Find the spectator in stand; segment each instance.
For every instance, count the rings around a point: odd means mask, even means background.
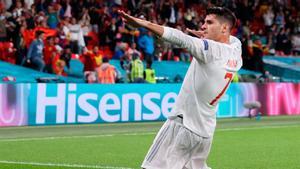
[[[181,61],[188,62],[190,62],[191,55],[190,54],[186,49],[181,49],[180,53],[180,57]]]
[[[46,16],[44,12],[42,11],[41,11],[35,16],[34,21],[35,19],[35,27],[48,27],[46,19]]]
[[[153,34],[145,29],[140,29],[140,36],[138,38],[138,46],[141,51],[142,51],[144,58],[144,60],[153,60],[154,58],[154,39]]]
[[[63,52],[60,57],[60,60],[63,60],[65,63],[68,69],[70,69],[70,62],[72,54],[72,52],[70,46],[66,46],[64,50],[63,48]]]
[[[159,61],[164,60],[169,60],[170,57],[171,59],[172,50],[172,46],[174,46],[170,43],[166,41],[164,41],[158,38],[155,44],[156,44],[155,52],[155,56]]]
[[[250,27],[250,22],[248,21],[246,21],[245,24],[244,23],[242,27],[243,35],[248,36],[250,36],[251,32]]]
[[[94,56],[86,47],[82,49],[84,50],[83,51],[80,57],[80,59],[84,66],[84,77],[86,82],[89,83],[95,83],[96,81],[96,74],[95,69],[96,71],[96,66],[95,59],[92,57]]]
[[[45,72],[52,73],[53,73],[52,67],[52,63],[53,57],[54,56],[53,53],[56,53],[56,49],[54,41],[54,37],[48,37],[47,40],[47,42],[44,49],[44,58],[43,58],[46,65],[45,68]]]
[[[86,45],[87,46],[88,46],[88,42],[90,38],[89,37],[89,32],[93,31],[92,30],[92,27],[90,23],[91,18],[90,17],[88,13],[88,9],[84,8],[82,10],[82,14],[81,12],[80,16],[81,20],[80,18],[79,23],[80,24],[82,29],[82,33],[84,37],[84,41]]]
[[[6,26],[6,19],[0,19],[0,42],[3,42],[7,41],[7,37]]]
[[[60,51],[54,51],[53,53],[52,51],[52,56],[50,57],[54,58],[52,60],[52,65],[51,63],[53,72],[54,73],[58,75],[60,75],[67,76],[67,75],[64,71],[65,65],[66,67],[66,63],[65,61],[60,59]]]
[[[60,52],[64,49],[62,47],[60,38],[57,36],[55,37],[54,38],[54,42],[55,50]]]
[[[130,60],[131,61],[132,60],[132,56],[135,54],[138,54],[136,55],[141,56],[141,52],[136,49],[137,47],[136,43],[133,42],[126,52],[125,55],[127,55],[129,61]]]
[[[94,60],[95,66],[96,67],[100,67],[102,63],[103,56],[103,52],[99,50],[99,47],[97,46],[96,45],[93,49],[93,57],[95,61]]]
[[[276,51],[275,53],[276,49],[275,51],[276,45],[276,38],[277,34],[278,34],[276,30],[277,30],[277,25],[275,24],[273,24],[271,28],[270,27],[270,31],[267,34],[267,48],[269,49],[269,53],[267,54],[275,55]]]
[[[70,2],[72,0],[65,0],[63,4],[62,2],[62,7],[64,8],[62,8],[64,12],[63,16],[66,17],[67,17],[71,18],[72,16],[72,6]]]
[[[293,54],[297,56],[300,56],[300,31],[299,33],[293,36],[292,38],[293,50]]]
[[[45,1],[38,1],[33,4],[35,8],[35,11],[38,13],[42,11],[46,11],[47,9],[47,3],[46,5]]]
[[[161,7],[161,18],[166,21],[167,21],[168,25],[172,27],[175,27],[177,20],[178,7],[175,5],[173,0],[166,0],[161,2],[164,2],[162,6]]]
[[[131,75],[131,69],[130,71],[131,60],[129,60],[126,56],[128,55],[126,55],[120,59],[120,64],[122,69],[125,70],[126,76],[126,80],[127,82],[131,82],[131,77],[130,79]]]
[[[70,33],[70,44],[72,52],[72,53],[79,54],[82,52],[82,48],[85,47],[85,44],[82,29],[80,24],[78,24],[76,18],[72,17],[74,18],[71,18],[71,22],[68,26],[69,30],[70,30],[69,35]]]
[[[288,43],[288,38],[285,31],[285,28],[280,28],[280,30],[276,38],[276,54],[280,56],[284,56],[285,55],[284,52],[286,43]]]
[[[237,6],[237,13],[236,11],[237,15],[237,18],[240,18],[243,22],[244,23],[251,20],[253,16],[253,9],[251,3],[251,2],[253,3],[252,1],[242,0],[236,2]]]
[[[67,17],[65,17],[63,21],[62,21],[60,26],[59,24],[59,33],[60,39],[64,41],[63,46],[62,44],[63,48],[66,44],[68,45],[70,44],[71,34],[71,30],[69,29],[70,21],[71,18]]]
[[[16,3],[11,6],[12,10],[11,8],[13,18],[17,19],[17,18],[21,16],[24,9],[23,10],[23,5],[21,1],[19,0],[17,0]]]
[[[28,29],[33,29],[35,28],[35,24],[34,17],[33,17],[35,14],[34,10],[26,10],[28,11],[24,11],[24,17],[26,22],[27,28]]]
[[[1,42],[0,45],[0,60],[2,60],[8,62],[12,64],[15,64],[16,60],[15,62],[15,50],[14,46],[12,42],[6,41],[8,42]]]
[[[133,14],[136,14],[136,12],[139,8],[138,9],[138,4],[139,0],[128,0],[127,2],[127,6],[128,10],[133,12]]]
[[[98,27],[97,26],[93,26],[92,25],[91,30],[88,34],[88,37],[86,38],[87,42],[87,45],[85,45],[89,48],[93,48],[92,47],[100,44],[99,41],[98,32],[99,34],[98,29]],[[104,45],[99,45],[102,46],[106,46]],[[83,29],[84,31],[84,28]]]
[[[260,39],[262,43],[263,46],[266,46],[267,44],[267,36],[266,38],[265,33],[263,29],[259,29],[257,33],[257,35]]]
[[[31,7],[34,3],[34,0],[24,0],[24,5],[26,8],[27,9]]]
[[[47,19],[47,26],[48,24],[49,28],[54,29],[56,29],[57,26],[59,22],[59,15],[57,10],[56,12],[53,6],[48,6]]]
[[[287,28],[286,31],[286,36],[287,38],[283,45],[283,52],[285,56],[287,56],[291,55],[293,46],[292,43],[292,36],[290,32],[290,28]]]
[[[103,6],[98,3],[94,2],[90,2],[88,3],[89,15],[91,19],[91,21],[90,22],[93,27],[96,26],[100,28],[104,28],[104,25],[101,24],[104,24],[104,19],[102,18],[109,16],[109,10],[107,6],[105,5],[103,5]],[[100,9],[102,10],[99,10]]]
[[[252,66],[251,69],[257,71],[261,72],[262,73],[264,72],[263,55],[263,47],[260,38],[261,37],[255,36],[253,38],[253,44],[251,49],[250,47],[250,55],[251,59],[250,61]]]
[[[24,32],[27,26],[26,21],[22,21],[21,25],[20,26],[20,33],[17,37],[15,46],[16,48],[16,64],[18,65],[22,65],[26,59],[26,55],[27,51],[26,44],[24,38],[24,36],[22,32]]]
[[[245,69],[251,69],[252,67],[251,63],[250,65],[251,62],[250,49],[252,46],[252,42],[249,37],[250,36],[243,35],[241,42],[242,42],[242,52],[243,66],[241,66]]]
[[[114,56],[113,54],[113,59],[118,59],[122,58],[125,54],[127,50],[128,46],[128,44],[123,42],[119,43],[116,47],[116,50]]]
[[[145,82],[153,84],[157,83],[156,82],[156,78],[155,71],[152,67],[152,62],[153,61],[150,60],[146,61],[146,68],[144,72],[144,76]]]
[[[126,73],[126,75],[127,81],[131,81],[130,76],[131,72],[130,67],[132,60],[133,56],[136,55],[140,57],[141,57],[141,53],[136,49],[136,43],[132,43],[131,46],[120,59],[120,64],[123,70],[124,69]]]
[[[283,10],[284,9],[280,9],[280,11],[276,13],[275,22],[276,26],[277,24],[279,28],[284,28],[285,22],[285,16]]]
[[[73,17],[77,18],[77,19],[81,20],[82,15],[84,10],[86,10],[87,12],[88,3],[90,3],[85,0],[78,0],[74,1],[74,0],[71,2],[72,8],[72,13]]]
[[[103,62],[96,70],[98,83],[105,84],[112,84],[116,83],[117,78],[118,76],[118,72],[114,66],[110,64],[109,63],[109,59],[106,57],[103,58]]]
[[[16,19],[17,18],[10,17],[8,19],[7,17],[6,24],[7,40],[7,41],[11,41],[15,42],[17,38],[18,34],[20,30],[19,29],[19,24]]]
[[[44,32],[40,31],[36,31],[35,35],[36,39],[31,43],[27,54],[27,62],[31,63],[34,67],[37,70],[42,72],[43,70],[44,72],[45,63],[43,59],[44,55],[43,54],[44,45],[43,40],[44,36]]]
[[[131,70],[130,78],[132,83],[144,83],[144,67],[143,63],[140,59],[140,57],[136,54],[134,54],[132,59],[133,59],[130,65],[130,72]]]
[[[102,37],[106,39],[106,43],[109,45],[111,50],[114,50],[116,46],[116,42],[117,40],[121,40],[122,36],[121,38],[121,33],[119,33],[119,24],[116,18],[111,18],[111,20],[110,21],[106,20],[105,23],[106,25],[104,29],[105,29],[105,35],[106,36]]]
[[[275,16],[273,10],[272,6],[269,6],[267,12],[264,14],[263,15],[264,23],[266,27],[266,30],[269,31],[270,31],[270,29],[273,24],[274,16]]]
[[[195,26],[193,22],[193,18],[195,18],[196,14],[196,12],[192,9],[194,8],[188,8],[186,13],[184,15],[184,23],[187,27],[191,29],[195,29]]]

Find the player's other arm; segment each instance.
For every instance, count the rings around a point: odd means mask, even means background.
[[[175,44],[180,47],[188,50],[197,61],[204,62],[204,63],[208,62],[208,61],[213,58],[207,57],[211,54],[210,50],[212,46],[215,46],[212,42],[211,40],[201,38],[193,37],[184,33],[183,32],[176,29],[167,27],[162,27],[164,28],[164,32],[162,36],[163,39],[172,43]]]

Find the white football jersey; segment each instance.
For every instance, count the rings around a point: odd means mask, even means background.
[[[190,65],[185,77],[174,107],[173,106],[172,113],[174,116],[183,115],[183,125],[195,133],[203,137],[212,137],[216,126],[216,113],[218,105],[218,102],[228,88],[234,75],[242,67],[241,48],[241,42],[236,37],[230,36],[230,44],[222,43],[207,39],[202,39],[190,36],[178,30],[172,28],[164,27],[164,34],[161,38],[188,50],[194,58]]]

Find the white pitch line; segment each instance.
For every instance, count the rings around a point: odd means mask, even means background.
[[[104,123],[98,124],[94,123],[92,124],[76,124],[58,125],[52,125],[28,126],[11,126],[3,127],[1,126],[0,130],[16,130],[33,129],[46,129],[53,128],[51,129],[60,128],[80,128],[97,127],[105,127],[114,126],[117,124],[115,123]],[[128,126],[134,123],[134,122],[130,122],[132,123],[117,123],[120,124],[122,126]],[[149,122],[152,124],[163,124],[163,121],[159,121],[157,122]],[[139,125],[143,126],[145,124],[143,123],[135,123],[136,125],[141,126]]]
[[[65,164],[51,163],[47,163],[31,162],[13,161],[9,161],[1,160],[0,163],[5,164],[13,164],[24,165],[39,166],[43,166],[58,167],[62,167],[77,168],[81,168],[98,169],[132,169],[134,168],[122,167],[104,166],[96,165],[92,165],[74,164]]]
[[[109,134],[97,135],[79,136],[81,135],[75,136],[67,136],[49,137],[42,137],[16,138],[0,139],[0,142],[10,142],[29,141],[33,141],[48,140],[67,139],[86,138],[97,138],[104,137],[123,136],[129,136],[148,135],[154,135],[157,133],[155,132],[146,132],[144,133],[127,133]],[[280,126],[267,126],[240,128],[233,128],[217,129],[216,132],[237,131],[246,130],[251,130],[270,129],[282,128],[293,127],[299,127],[300,125],[282,125]]]
[[[247,130],[252,130],[267,129],[274,129],[281,128],[296,127],[300,127],[300,125],[298,124],[294,125],[289,125],[273,126],[260,126],[262,127],[257,126],[253,127],[241,128],[229,128],[221,129],[217,129],[216,132],[230,131],[234,131]]]
[[[105,137],[122,136],[129,136],[146,135],[152,135],[157,134],[154,132],[148,132],[144,133],[134,133],[112,134],[95,135],[79,136],[73,136],[51,137],[45,137],[23,138],[18,138],[4,139],[0,139],[0,142],[10,142],[27,141],[44,140],[49,140],[64,139],[68,139],[85,138],[94,138]]]

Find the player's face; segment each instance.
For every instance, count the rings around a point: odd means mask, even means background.
[[[204,23],[201,28],[203,30],[204,34],[204,38],[213,40],[217,41],[219,40],[222,33],[222,25],[218,19],[217,19],[216,15],[212,14],[206,16]]]

